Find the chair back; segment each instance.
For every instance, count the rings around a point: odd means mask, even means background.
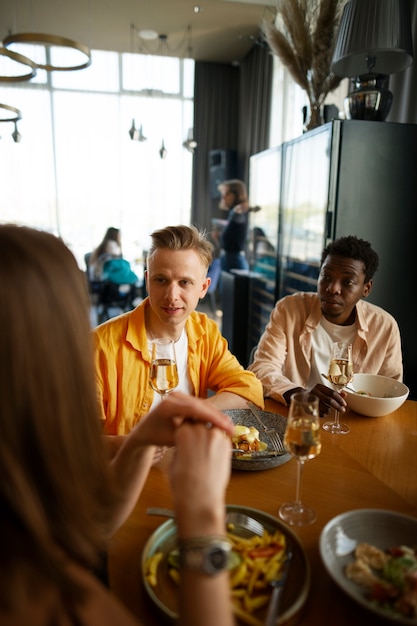
[[[216,305],[216,293],[218,288],[221,275],[221,265],[220,258],[214,258],[207,272],[207,276],[211,278],[211,282],[209,287],[207,293],[210,299],[210,303],[213,313],[216,313],[217,306]]]

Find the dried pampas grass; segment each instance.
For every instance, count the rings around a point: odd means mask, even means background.
[[[275,25],[264,21],[262,28],[266,40],[272,51],[288,69],[294,81],[306,91],[310,102],[310,109],[318,108],[322,105],[326,95],[335,89],[340,83],[342,78],[335,76],[331,71],[331,64],[341,13],[347,0],[277,0],[277,16]]]

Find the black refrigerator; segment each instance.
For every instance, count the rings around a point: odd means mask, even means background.
[[[353,120],[335,120],[280,146],[279,169],[276,174],[277,197],[272,200],[276,205],[275,213],[270,211],[269,231],[276,229],[276,265],[273,294],[267,306],[271,311],[276,299],[295,291],[315,291],[322,248],[330,241],[341,236],[354,235],[369,241],[380,256],[380,265],[369,300],[389,311],[398,321],[402,337],[404,361],[404,381],[410,389],[410,397],[417,398],[417,335],[412,306],[416,299],[412,291],[417,285],[416,257],[417,211],[417,125]],[[262,322],[253,316],[258,300],[255,283],[263,277],[254,264],[249,275],[249,333],[253,344],[265,325],[265,305]],[[251,157],[249,194],[251,203],[258,203],[257,171],[263,159],[270,160],[267,151]]]

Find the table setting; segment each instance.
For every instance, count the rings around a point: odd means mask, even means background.
[[[286,622],[294,618],[301,609],[307,598],[310,586],[310,568],[306,554],[297,535],[280,520],[257,509],[234,505],[227,505],[226,510],[227,516],[226,520],[229,537],[237,542],[241,539],[245,547],[252,537],[258,538],[265,532],[270,535],[276,532],[281,533],[285,542],[285,554],[278,575],[273,579],[265,581],[266,589],[258,589],[249,593],[245,590],[247,603],[255,602],[266,591],[265,603],[257,610],[247,611],[241,593],[246,586],[239,583],[239,569],[242,559],[232,561],[230,578],[231,582],[231,594],[236,593],[236,616],[247,624],[275,624],[278,608],[281,621]],[[175,572],[175,559],[176,537],[175,520],[172,512],[162,509],[148,509],[147,514],[161,514],[171,517],[155,530],[147,541],[142,554],[141,562],[142,576],[146,591],[160,613],[174,621],[178,617],[177,594],[178,583]],[[275,588],[283,594],[278,605],[270,607],[270,599]],[[151,572],[154,558],[158,560],[157,575],[153,580]],[[277,586],[283,574],[285,574],[285,583],[281,588]],[[260,544],[255,540],[252,552]],[[267,611],[272,608],[270,619]]]
[[[320,450],[308,462],[301,484],[301,496],[294,498],[297,487],[297,471],[300,461],[290,453],[291,447],[287,441],[285,453],[278,453],[250,408],[230,413],[233,423],[256,427],[260,441],[267,444],[267,455],[244,460],[232,455],[232,474],[226,497],[228,510],[244,512],[265,524],[267,528],[282,531],[289,545],[296,550],[277,611],[279,616],[270,623],[281,624],[322,625],[334,615],[342,626],[349,624],[417,624],[417,619],[385,615],[375,610],[364,595],[364,590],[344,576],[346,561],[354,561],[354,545],[357,541],[356,530],[347,532],[349,552],[341,557],[335,556],[335,528],[353,528],[349,516],[354,512],[362,520],[363,540],[368,541],[366,532],[373,532],[375,516],[382,515],[386,528],[401,528],[405,519],[417,525],[417,462],[415,452],[417,441],[417,402],[405,399],[399,408],[388,414],[372,418],[355,412],[349,406],[343,417],[351,432],[339,437],[319,427]],[[169,459],[165,459],[152,469],[142,494],[133,513],[111,542],[109,553],[109,576],[111,588],[123,603],[147,625],[175,623],[175,587],[170,586],[169,600],[151,591],[146,582],[145,563],[157,548],[170,542],[175,531],[175,520],[162,520],[156,516],[146,515],[149,507],[173,508],[167,473]],[[266,430],[275,428],[284,445],[290,409],[267,398],[264,411],[258,411]],[[281,506],[299,501],[314,509],[315,519],[296,525],[283,520],[280,515]],[[374,536],[376,547],[385,550],[396,545],[398,535],[381,532],[379,536]],[[238,619],[238,624],[266,625],[269,601],[263,608],[253,612],[252,621]],[[359,390],[353,376],[352,387]],[[257,467],[246,470],[252,462]],[[271,598],[273,589],[272,584],[268,593]],[[294,586],[294,578],[301,584]]]

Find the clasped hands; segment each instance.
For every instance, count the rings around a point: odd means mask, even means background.
[[[154,462],[159,461],[168,447],[178,446],[178,430],[183,427],[189,429],[193,426],[204,425],[207,432],[199,437],[216,438],[220,437],[224,439],[224,435],[232,436],[234,426],[229,417],[217,409],[213,404],[192,396],[178,392],[172,392],[145,416],[139,422],[131,433],[138,445],[153,445],[157,447]],[[229,447],[231,447],[231,442],[226,440]],[[194,438],[191,433],[190,438]]]

